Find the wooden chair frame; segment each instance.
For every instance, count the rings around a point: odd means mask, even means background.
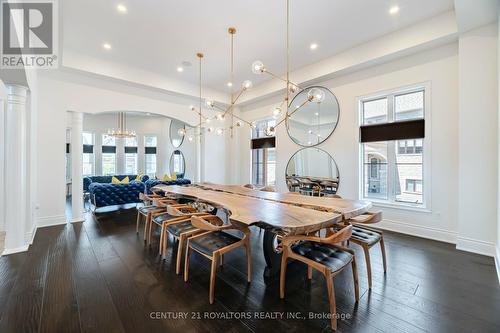
[[[379,241],[381,249],[383,262],[384,274],[387,272],[387,267],[385,246],[382,231],[378,230],[365,226],[365,224],[372,224],[380,222],[382,218],[382,212],[368,212],[356,218],[351,219],[347,221],[349,223],[359,228],[371,231],[380,235],[380,239]],[[370,245],[366,242],[351,237],[348,241],[360,245],[362,248],[364,253],[367,269],[369,289],[373,288],[372,287],[372,282],[371,263],[369,251],[376,243]]]
[[[236,227],[231,224],[224,225],[221,219],[213,215],[206,217],[193,216],[191,219],[192,224],[199,229],[205,231],[205,232],[198,234],[187,239],[187,244],[185,257],[184,276],[184,281],[187,282],[189,275],[189,257],[191,249],[195,251],[210,260],[211,260],[211,271],[210,280],[209,301],[212,305],[214,301],[215,281],[217,263],[220,258],[222,266],[222,255],[244,245],[246,249],[247,267],[247,280],[250,284],[252,273],[252,267],[250,243],[250,230],[245,226],[240,226]],[[213,252],[212,256],[207,255],[190,247],[190,242],[195,239],[210,233],[229,229],[237,230],[243,233],[243,238],[239,241]]]
[[[147,242],[149,246],[151,242],[152,232],[152,228],[153,224],[160,226],[161,230],[160,235],[159,254],[163,257],[163,251],[166,246],[164,243],[166,239],[165,237],[166,227],[168,224],[176,222],[183,222],[187,219],[194,215],[205,215],[208,213],[201,213],[197,211],[192,207],[188,205],[184,204],[179,204],[174,201],[176,203],[166,206],[165,205],[165,209],[159,212],[152,213],[150,220],[150,224],[147,233]],[[168,220],[163,221],[161,225],[153,221],[155,216],[166,214],[165,213],[175,217]]]
[[[351,253],[353,256],[351,262],[354,284],[356,303],[359,299],[359,287],[355,254],[354,250],[338,244],[349,239],[352,233],[352,226],[348,225],[340,230],[324,238],[316,237],[318,236],[301,235],[284,237],[282,240],[283,253],[282,254],[280,278],[280,297],[282,300],[285,296],[285,287],[287,260],[290,258],[303,262],[308,266],[308,279],[312,279],[312,268],[316,269],[324,275],[326,281],[330,306],[331,318],[331,328],[337,330],[336,307],[333,278],[343,270],[347,265],[337,271],[333,272],[326,266],[293,252],[291,248],[294,243],[301,241],[307,241],[326,244],[344,251]]]

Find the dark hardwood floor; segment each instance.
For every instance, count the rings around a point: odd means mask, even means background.
[[[261,332],[326,332],[330,331],[328,318],[309,319],[310,315],[328,315],[329,309],[325,284],[321,274],[314,273],[312,282],[307,281],[307,269],[299,263],[291,263],[287,271],[286,299],[279,300],[279,281],[263,279],[264,264],[259,229],[252,227],[253,282],[247,285],[244,249],[237,250],[225,256],[224,265],[217,273],[215,303],[210,305],[208,299],[209,261],[194,253],[191,258],[190,280],[186,283],[175,272],[174,264],[175,254],[171,240],[166,262],[162,262],[157,255],[157,242],[151,250],[144,247],[142,237],[135,234],[135,211],[110,214],[96,221],[89,215],[86,222],[38,229],[34,242],[28,252],[0,257],[0,332]],[[378,246],[372,249],[373,289],[368,291],[366,269],[361,249],[352,245],[357,250],[361,298],[357,305],[354,300],[351,271],[347,269],[334,279],[338,312],[346,318],[339,321],[339,332],[500,332],[500,289],[492,258],[456,251],[452,245],[394,233],[385,232],[389,273],[384,275]]]

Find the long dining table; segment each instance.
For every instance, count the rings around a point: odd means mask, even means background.
[[[153,188],[154,191],[161,191],[168,195],[187,200],[202,202],[224,211],[231,222],[236,225],[256,226],[264,229],[263,246],[263,252],[266,263],[264,276],[273,276],[280,272],[281,250],[279,244],[281,237],[289,235],[306,234],[315,232],[333,226],[337,223],[364,213],[371,207],[371,203],[367,201],[348,200],[335,198],[311,197],[286,193],[266,192],[247,188],[240,185],[223,185],[207,183],[202,183],[189,186],[165,185],[158,185]]]

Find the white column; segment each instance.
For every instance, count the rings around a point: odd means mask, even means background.
[[[83,114],[80,112],[72,112],[71,141],[71,152],[72,184],[72,217],[71,222],[80,222],[84,221],[83,210],[83,178],[82,174],[83,146],[82,138],[83,126]]]
[[[7,85],[7,98],[5,132],[5,180],[6,196],[5,201],[6,233],[5,248],[8,253],[17,252],[27,250],[28,245],[25,240],[26,227],[27,187],[26,177],[27,163],[27,128],[26,103],[28,88],[23,86],[13,85]]]
[[[201,133],[203,133],[199,127],[198,126],[195,130],[197,134],[195,152],[196,157],[195,174],[195,182],[203,182],[204,180],[204,172],[202,172],[202,162],[204,159],[203,145],[202,141],[204,140],[204,135]]]

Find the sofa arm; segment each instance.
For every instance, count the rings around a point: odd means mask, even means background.
[[[91,178],[87,176],[85,177],[83,177],[83,189],[85,192],[89,190],[89,187],[92,183],[93,182]]]
[[[149,180],[149,176],[147,175],[142,175],[141,180],[141,182],[145,183],[145,182]]]

